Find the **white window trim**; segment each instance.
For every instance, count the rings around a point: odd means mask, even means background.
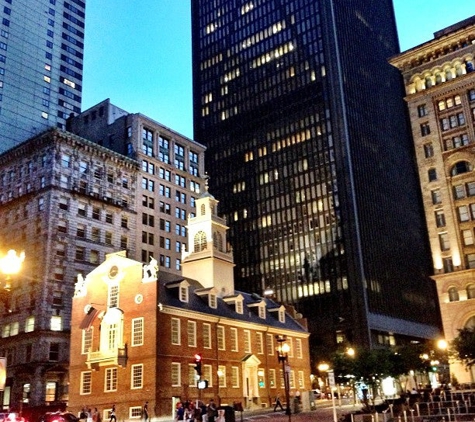
[[[131,379],[131,389],[135,390],[138,389],[143,389],[144,379],[144,365],[142,364],[135,364],[131,365],[131,373],[130,371]],[[140,386],[134,386],[134,368],[138,368],[141,367],[141,377]]]

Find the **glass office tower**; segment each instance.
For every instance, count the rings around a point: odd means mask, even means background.
[[[81,106],[85,17],[85,0],[4,0],[1,10],[0,35],[0,152],[4,151],[52,126],[64,128],[66,119],[72,113],[79,114]]]
[[[208,147],[206,163],[210,179],[210,190],[220,201],[220,208],[227,218],[236,266],[236,288],[261,294],[269,287],[279,301],[293,305],[308,318],[313,345],[361,345],[396,344],[438,336],[440,324],[434,285],[429,277],[431,265],[412,146],[403,99],[404,93],[400,77],[387,60],[399,51],[393,6],[391,0],[192,0],[194,138]]]

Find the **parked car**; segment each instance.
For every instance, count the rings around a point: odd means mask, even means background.
[[[70,412],[61,412],[57,411],[59,412],[48,412],[41,416],[38,422],[78,422],[79,418],[72,413]]]

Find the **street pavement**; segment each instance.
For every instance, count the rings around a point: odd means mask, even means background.
[[[268,421],[277,422],[312,422],[316,421],[321,422],[335,422],[331,401],[319,403],[316,410],[294,413],[293,412],[290,416],[285,414],[285,411],[274,412],[270,409],[254,411],[235,412],[235,422],[264,422]],[[348,405],[336,406],[336,417],[337,421],[341,416],[361,409],[361,406],[355,406],[351,404]]]

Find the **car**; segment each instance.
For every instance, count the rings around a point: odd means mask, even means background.
[[[70,412],[62,412],[58,411],[56,412],[48,412],[41,416],[38,422],[77,422],[80,420],[77,416]]]
[[[317,389],[316,389],[312,390],[315,400],[316,399],[320,399],[322,396],[321,391]]]

